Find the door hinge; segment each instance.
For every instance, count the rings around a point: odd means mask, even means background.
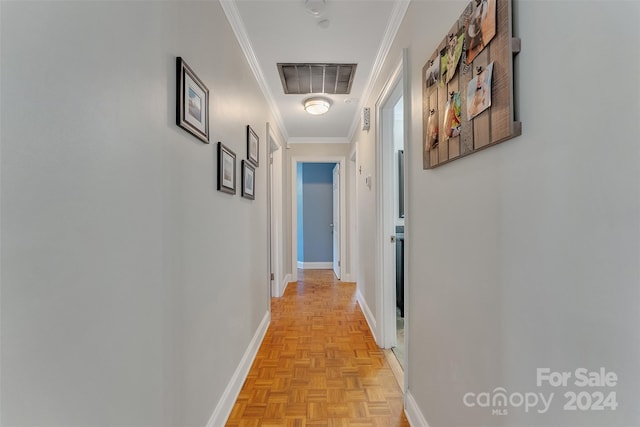
[[[341,261],[338,261],[338,265],[340,268],[341,264]]]
[[[270,276],[270,280],[274,280],[275,278],[275,277],[274,273],[271,273]]]

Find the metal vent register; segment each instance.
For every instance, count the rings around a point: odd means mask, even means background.
[[[278,63],[277,65],[285,94],[309,94],[314,93],[337,94],[349,94],[357,65],[355,64],[332,64],[310,63],[299,64],[289,63]]]

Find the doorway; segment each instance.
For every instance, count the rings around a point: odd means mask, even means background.
[[[340,241],[341,228],[340,217],[340,164],[334,164],[332,171],[332,222],[330,226],[332,231],[333,265],[333,269],[334,273],[338,279],[341,279],[340,262],[341,264]]]
[[[336,184],[336,170],[339,178],[339,167],[336,163],[300,162],[297,166],[297,269],[333,269],[339,279],[340,273],[338,268],[340,256],[339,237],[339,188]]]
[[[284,276],[284,246],[282,237],[283,223],[283,198],[282,183],[283,175],[282,171],[283,159],[283,151],[268,122],[266,128],[268,155],[268,163],[267,168],[268,178],[267,193],[268,239],[269,257],[268,261],[269,269],[269,298],[274,297],[281,297],[286,286],[286,279]]]
[[[407,122],[404,112],[409,111],[405,106],[409,103],[407,88],[408,81],[404,64],[406,53],[380,95],[376,104],[376,121],[377,125],[376,154],[378,165],[378,179],[380,183],[376,194],[378,210],[377,220],[378,228],[378,254],[379,258],[378,285],[379,304],[377,308],[381,322],[380,331],[382,347],[392,350],[407,377],[407,341],[405,332],[407,328],[407,308],[405,302],[405,208],[406,204],[405,189],[405,141]]]
[[[346,161],[344,157],[315,157],[311,158],[294,156],[291,160],[292,206],[292,230],[291,237],[293,276],[296,281],[298,268],[305,269],[333,269],[337,278],[342,279],[344,275],[345,236],[342,231],[345,217],[345,180],[340,178]],[[324,197],[328,197],[328,201],[315,208],[313,207],[317,200],[304,200],[309,197],[313,198],[315,193],[322,185],[326,185]],[[312,172],[309,184],[310,196],[306,192],[304,187],[305,167]],[[326,175],[322,179],[325,184],[313,183],[321,178],[313,176],[322,168],[326,168]],[[326,213],[328,207],[328,215],[318,219],[316,215],[322,212]],[[309,224],[311,228],[305,229],[305,223]]]

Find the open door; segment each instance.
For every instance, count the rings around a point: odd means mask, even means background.
[[[333,269],[335,274],[338,279],[341,279],[340,266],[341,268],[340,237],[341,228],[340,219],[340,164],[336,164],[333,170],[333,220],[332,224],[333,244]]]
[[[407,275],[404,251],[409,248],[404,243],[408,223],[401,213],[405,213],[406,197],[402,200],[403,207],[399,207],[399,173],[402,168],[404,185],[407,174],[403,163],[401,169],[399,161],[401,152],[405,155],[410,155],[410,147],[405,140],[410,130],[410,94],[407,61],[408,51],[403,48],[403,58],[389,78],[376,103],[376,176],[377,180],[376,193],[377,250],[376,255],[377,264],[376,275],[377,296],[376,307],[376,318],[381,320],[376,328],[378,344],[384,348],[393,348],[401,365],[406,368],[406,355],[407,337],[404,333],[407,323],[408,304],[404,302],[405,290],[405,279]]]
[[[281,210],[282,202],[282,155],[278,141],[273,136],[268,122],[267,125],[267,142],[269,149],[267,171],[268,175],[267,196],[268,235],[269,247],[269,297],[281,297],[284,290],[282,286],[282,270],[281,266],[283,257],[281,240],[282,218]]]

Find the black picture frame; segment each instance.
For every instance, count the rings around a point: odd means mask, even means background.
[[[255,168],[250,161],[242,160],[242,186],[241,191],[242,197],[253,200],[255,199]]]
[[[218,142],[217,152],[218,154],[218,163],[217,186],[218,191],[236,195],[236,154],[221,142]]]
[[[205,143],[209,144],[209,91],[207,87],[181,57],[176,57],[176,74],[177,78],[176,85],[177,90],[176,95],[176,124],[201,140]]]
[[[247,125],[247,158],[255,167],[259,167],[259,138],[255,132],[250,125]]]

